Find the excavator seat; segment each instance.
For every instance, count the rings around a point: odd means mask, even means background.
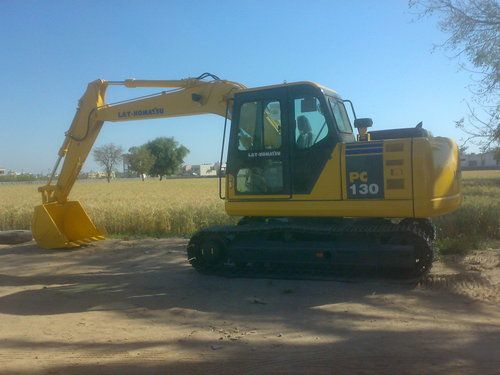
[[[95,241],[104,239],[104,233],[95,226],[81,205],[78,201],[69,201],[65,203],[54,202],[36,206],[32,223],[32,233],[34,238],[39,246],[46,249],[65,248],[71,248]]]

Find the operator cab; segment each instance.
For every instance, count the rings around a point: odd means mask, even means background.
[[[311,82],[300,82],[290,84],[246,90],[235,94],[232,121],[227,169],[228,173],[235,177],[235,194],[241,198],[256,195],[270,195],[281,198],[288,198],[295,194],[306,194],[310,193],[329,159],[336,144],[340,142],[347,143],[356,141],[343,100],[333,91]]]

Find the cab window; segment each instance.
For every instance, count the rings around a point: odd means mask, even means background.
[[[284,187],[283,174],[283,163],[278,160],[266,160],[261,166],[257,166],[250,168],[243,168],[238,171],[236,179],[236,190],[238,193],[249,194],[276,194],[282,192]]]
[[[344,104],[333,97],[329,97],[328,100],[331,108],[339,131],[345,133],[352,133],[352,129],[350,123]]]
[[[328,133],[328,128],[326,119],[319,98],[312,96],[305,96],[294,99],[295,127],[295,139],[296,147],[300,149],[306,149],[311,147],[318,143],[327,137]]]
[[[238,150],[243,151],[252,151],[273,150],[280,149],[282,141],[281,132],[282,114],[280,102],[276,100],[268,101],[256,101],[243,103],[240,110],[240,115],[238,131]]]

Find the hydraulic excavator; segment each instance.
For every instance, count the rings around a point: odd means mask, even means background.
[[[294,270],[298,272],[305,269],[324,270],[363,267],[392,270],[409,277],[424,275],[431,268],[433,257],[432,242],[435,238],[435,231],[430,219],[457,209],[461,205],[460,172],[457,146],[451,139],[433,136],[419,124],[414,128],[368,131],[373,121],[368,118],[357,118],[352,102],[341,98],[335,91],[312,82],[299,82],[252,88],[205,73],[199,77],[179,80],[156,80],[94,81],[89,84],[58,154],[58,159],[47,184],[39,188],[44,202],[35,208],[32,224],[33,236],[40,247],[48,249],[73,247],[104,238],[103,232],[96,227],[78,201],[69,201],[68,196],[104,122],[141,120],[203,114],[216,114],[225,118],[221,157],[222,165],[227,126],[230,119],[229,143],[224,183],[219,178],[219,193],[229,215],[241,217],[237,225],[205,228],[192,235],[187,250],[188,261],[199,271],[217,273],[252,273],[264,269]],[[105,90],[111,85],[151,88],[170,88],[155,94],[111,104],[105,102]],[[63,158],[63,164],[55,185],[53,181]],[[356,136],[353,131],[353,126],[359,130]]]

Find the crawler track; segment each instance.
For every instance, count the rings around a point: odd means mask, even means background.
[[[431,240],[434,235],[433,227],[429,222],[405,221],[396,224],[384,219],[366,221],[345,219],[330,223],[320,219],[303,220],[262,218],[258,220],[244,220],[238,226],[216,226],[204,229],[196,233],[191,239],[188,246],[188,258],[193,267],[202,273],[230,277],[244,277],[298,279],[329,279],[343,277],[371,276],[410,279],[419,278],[427,273],[432,266],[433,254]]]

